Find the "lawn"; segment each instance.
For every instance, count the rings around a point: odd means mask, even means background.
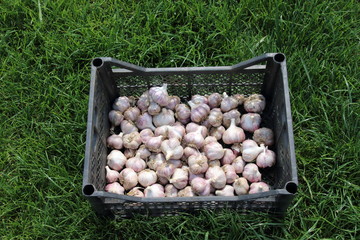
[[[144,1],[140,4],[129,1],[1,0],[0,5],[0,144],[0,235],[2,239],[221,239],[359,239],[360,200],[360,122],[360,76],[359,72],[360,48],[360,3],[354,0],[304,1],[229,1]],[[242,215],[224,211],[219,213],[203,212],[196,216],[188,215],[162,218],[140,217],[118,221],[98,218],[81,192],[85,144],[91,59],[98,56],[108,56],[146,67],[205,66],[231,65],[266,52],[279,52],[286,53],[299,179],[298,192],[284,220],[279,222],[262,214]]]

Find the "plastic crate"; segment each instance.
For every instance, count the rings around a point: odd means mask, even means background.
[[[233,209],[239,212],[257,211],[268,212],[278,216],[283,216],[291,202],[297,190],[298,182],[294,147],[293,132],[285,56],[280,53],[268,53],[232,66],[214,67],[146,68],[138,66],[107,57],[94,58],[91,67],[91,75],[85,159],[83,177],[83,193],[98,214],[119,217],[130,217],[138,213],[158,216],[169,215],[175,215],[181,212],[192,212],[202,209],[216,210],[221,209]],[[266,98],[267,104],[262,116],[263,120],[262,125],[273,129],[275,137],[275,146],[271,148],[277,153],[277,164],[269,170],[262,170],[265,180],[271,187],[270,191],[256,194],[230,197],[212,196],[204,197],[142,198],[113,194],[104,191],[106,157],[109,152],[106,146],[106,139],[109,135],[110,124],[108,120],[108,114],[115,98],[119,96],[139,96],[151,86],[163,84],[167,82],[169,95],[178,95],[184,100],[195,94],[206,94],[215,92],[232,94],[239,93],[247,95],[254,93],[262,93]]]

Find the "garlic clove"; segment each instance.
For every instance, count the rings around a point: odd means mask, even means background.
[[[144,169],[138,173],[138,181],[141,186],[146,187],[147,187],[156,183],[157,179],[157,175],[156,175],[155,171],[148,169]]]
[[[222,96],[218,93],[215,93],[211,94],[208,98],[208,104],[211,109],[216,108],[218,108],[220,105],[222,100]]]
[[[172,184],[166,184],[165,189],[165,197],[177,197],[178,195],[178,189]]]
[[[112,108],[113,106],[113,109],[121,112],[122,113],[126,111],[130,106],[130,101],[128,97],[124,96],[116,98],[114,102]]]
[[[273,151],[268,149],[268,147],[267,147],[257,156],[256,161],[256,165],[261,168],[271,167],[275,165],[276,160],[276,156],[274,152]]]
[[[260,128],[254,131],[253,138],[253,140],[259,144],[264,144],[267,146],[272,146],[274,143],[274,134],[272,130],[268,128],[262,127],[264,128]]]
[[[153,116],[153,118],[152,120],[155,126],[158,127],[166,125],[171,125],[175,123],[175,121],[174,112],[171,110],[164,108],[163,108],[161,112],[157,115]]]
[[[138,129],[133,122],[127,120],[123,120],[120,125],[121,125],[121,130],[123,133],[124,134],[129,134],[133,132],[137,132],[138,130]]]
[[[123,138],[123,134],[122,131],[119,135],[115,134],[112,135],[107,138],[107,146],[110,148],[119,150],[123,148],[123,141],[122,136]]]
[[[123,195],[124,193],[124,188],[117,182],[112,182],[114,183],[110,183],[105,186],[105,191],[107,192],[119,194]]]
[[[248,194],[249,189],[249,185],[247,179],[243,177],[240,177],[235,180],[232,186],[233,186],[235,191],[236,195],[243,195]]]
[[[259,129],[261,121],[261,116],[257,113],[248,113],[243,115],[242,114],[240,121],[241,128],[246,131],[253,133],[255,130]]]
[[[149,95],[153,102],[154,102],[160,105],[161,106],[166,106],[168,105],[170,100],[169,97],[167,90],[167,84],[163,84],[163,86],[159,87],[151,87],[149,90]]]
[[[135,122],[138,117],[139,117],[141,113],[139,108],[135,107],[131,107],[127,109],[124,113],[124,117],[125,119],[130,121]]]
[[[250,163],[246,164],[242,173],[243,177],[245,177],[248,181],[254,183],[252,182],[257,182],[261,181],[261,173],[260,173],[257,165],[253,163]]]
[[[153,184],[153,185],[146,187],[144,191],[144,196],[147,197],[157,197],[155,198],[161,197],[165,197],[164,187],[162,185],[158,184]]]
[[[226,144],[230,144],[239,143],[245,140],[245,134],[243,130],[235,125],[235,119],[231,119],[231,123],[229,128],[225,131],[222,137],[223,142]]]
[[[129,190],[136,186],[138,183],[138,178],[137,174],[133,169],[129,168],[125,168],[120,172],[119,179],[120,183],[121,183],[125,190]]]
[[[113,170],[114,170],[118,171],[122,169],[125,164],[127,160],[127,159],[123,153],[121,151],[117,150],[112,150],[107,157],[107,165]]]
[[[136,197],[144,197],[144,193],[140,190],[142,188],[138,187],[135,187],[131,189],[126,195]]]
[[[216,196],[235,196],[234,193],[234,187],[229,185],[226,185],[223,189],[219,190],[216,190],[215,193]]]
[[[148,128],[152,130],[153,132],[155,129],[155,128],[152,122],[153,118],[152,117],[149,113],[145,112],[146,113],[141,114],[138,118],[136,122],[136,126],[140,129],[142,130]]]
[[[263,192],[269,191],[270,189],[270,188],[266,183],[262,182],[258,182],[256,183],[252,183],[250,186],[249,194],[253,194]]]
[[[246,149],[242,151],[242,157],[245,162],[250,162],[254,161],[261,152],[264,151],[265,148],[263,144],[261,144],[260,147],[256,147],[246,148]]]
[[[106,179],[107,183],[109,183],[116,182],[119,178],[119,172],[114,170],[112,170],[108,167],[110,166],[107,166],[105,167],[106,171]]]

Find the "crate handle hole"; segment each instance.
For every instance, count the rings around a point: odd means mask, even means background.
[[[93,58],[92,65],[96,67],[101,67],[103,64],[103,60],[100,58],[95,58],[94,60]]]
[[[84,195],[88,195],[89,196],[93,194],[95,190],[94,186],[92,185],[85,185],[83,189],[83,191]]]
[[[285,187],[288,192],[294,194],[297,192],[297,184],[293,182],[287,182]]]
[[[283,62],[285,59],[285,55],[281,53],[277,53],[274,57],[274,60],[279,63]]]

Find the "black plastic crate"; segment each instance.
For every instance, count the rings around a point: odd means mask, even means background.
[[[233,209],[239,212],[257,211],[268,212],[274,215],[283,216],[296,193],[298,184],[288,84],[285,56],[280,53],[268,53],[232,66],[214,67],[146,68],[138,66],[107,57],[93,59],[91,67],[91,76],[86,145],[83,179],[83,192],[98,214],[119,217],[129,217],[137,213],[157,216],[174,215],[180,212],[192,212],[202,209],[216,210],[221,209]],[[270,191],[256,194],[231,197],[212,196],[204,197],[150,198],[141,198],[104,192],[106,157],[109,151],[106,146],[106,139],[109,135],[110,124],[108,120],[108,114],[115,98],[119,96],[139,96],[151,86],[163,84],[167,82],[169,95],[178,95],[184,100],[195,94],[206,94],[215,92],[232,94],[239,93],[247,95],[254,93],[262,93],[266,98],[267,104],[262,116],[262,125],[273,129],[275,137],[275,145],[272,149],[277,153],[277,164],[264,174],[264,179],[271,187]]]

